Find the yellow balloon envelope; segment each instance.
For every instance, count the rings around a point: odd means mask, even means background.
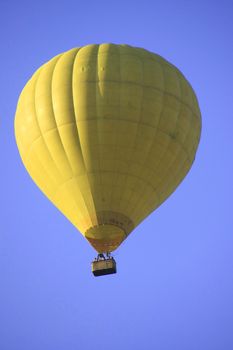
[[[17,143],[22,160],[30,175],[43,192],[79,230],[99,253],[114,251],[136,226],[162,203],[176,188],[188,172],[194,160],[200,136],[201,120],[197,99],[190,85],[178,69],[161,57],[146,50],[125,45],[103,44],[101,45],[90,45],[70,50],[55,57],[38,69],[23,89],[18,102],[15,121],[15,130]]]

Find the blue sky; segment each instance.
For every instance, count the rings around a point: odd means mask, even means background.
[[[1,74],[0,133],[1,185],[0,216],[0,350],[73,350],[81,348],[85,350],[96,348],[106,349],[213,350],[233,350],[233,253],[232,177],[233,167],[233,130],[232,113],[233,49],[232,45],[233,25],[233,6],[231,1],[85,1],[0,1]],[[23,166],[18,153],[14,137],[14,116],[18,97],[25,83],[39,66],[57,54],[74,47],[103,42],[122,43],[142,47],[159,54],[177,66],[191,83],[197,95],[201,108],[203,124],[201,141],[193,168],[176,192],[135,230],[115,253],[119,274],[95,279],[90,273],[90,262],[96,253],[60,212],[49,202],[32,181]]]

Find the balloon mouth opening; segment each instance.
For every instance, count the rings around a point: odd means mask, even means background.
[[[84,236],[98,253],[112,252],[113,251],[119,246],[126,237],[127,236],[124,230],[121,228],[117,226],[110,224],[103,224],[96,226],[92,227],[85,232]]]

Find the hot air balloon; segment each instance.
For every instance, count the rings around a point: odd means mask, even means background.
[[[19,98],[15,120],[15,134],[20,155],[25,166],[34,181],[50,200],[76,227],[99,254],[92,265],[94,275],[98,275],[117,272],[115,261],[110,255],[142,221],[172,194],[191,168],[200,138],[201,118],[198,103],[193,89],[179,70],[160,56],[143,49],[126,45],[102,44],[74,48],[55,57],[40,67],[26,84]]]

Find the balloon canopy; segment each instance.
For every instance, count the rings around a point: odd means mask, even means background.
[[[194,160],[200,136],[201,122],[199,106],[192,88],[179,70],[160,56],[143,49],[124,45],[103,44],[90,45],[70,50],[55,57],[40,67],[24,87],[18,102],[15,121],[15,130],[17,143],[22,160],[31,177],[43,192],[78,229],[99,253],[114,251],[137,225],[159,206],[176,188],[188,172]]]

